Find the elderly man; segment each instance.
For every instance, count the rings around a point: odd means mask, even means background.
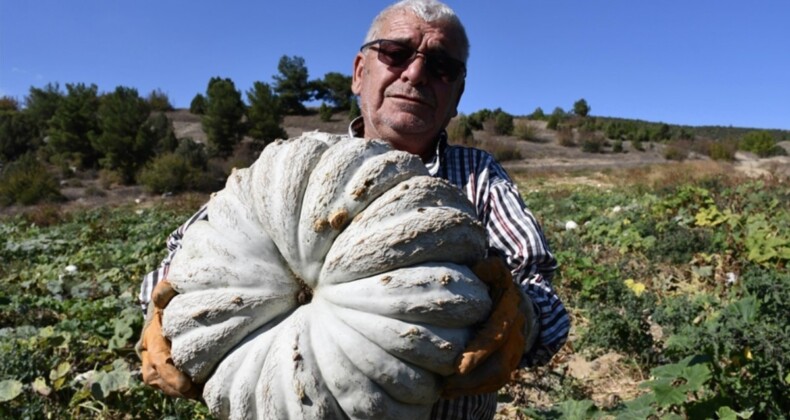
[[[487,229],[489,254],[496,255],[473,269],[488,284],[496,284],[515,299],[494,298],[493,319],[484,325],[473,342],[476,352],[465,352],[459,360],[457,373],[446,380],[442,398],[433,407],[432,418],[492,418],[496,408],[496,391],[507,382],[513,369],[547,362],[566,340],[569,328],[569,317],[550,284],[556,265],[540,227],[521,199],[513,183],[492,156],[482,150],[448,145],[445,127],[457,113],[457,106],[464,90],[469,44],[464,27],[450,7],[433,0],[405,0],[388,7],[376,17],[354,62],[352,89],[360,98],[361,117],[351,123],[349,130],[351,136],[386,140],[396,148],[420,156],[431,174],[445,179],[464,191],[477,210],[477,216]],[[169,342],[161,336],[160,312],[175,292],[158,279],[165,279],[172,256],[178,249],[184,232],[194,221],[207,218],[204,207],[168,238],[169,255],[158,270],[146,276],[140,293],[143,306],[153,299],[155,316],[149,315],[141,340],[144,381],[174,396],[197,397],[197,387],[171,364]],[[489,344],[496,335],[506,338],[493,346]],[[507,310],[507,304],[517,309]]]

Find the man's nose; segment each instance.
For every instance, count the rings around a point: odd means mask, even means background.
[[[420,52],[416,52],[415,56],[401,74],[401,78],[405,81],[415,86],[426,83],[429,77],[427,65],[427,60],[424,54]]]

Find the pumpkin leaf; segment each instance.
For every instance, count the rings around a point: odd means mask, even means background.
[[[91,386],[91,393],[98,399],[103,399],[110,395],[113,392],[120,391],[128,389],[131,381],[131,374],[127,367],[123,366],[124,367],[107,372],[98,371],[94,378],[94,382]]]
[[[23,386],[22,382],[14,379],[10,379],[6,380],[0,381],[0,402],[4,402],[12,400],[18,396],[22,392]]]
[[[60,378],[64,377],[69,371],[71,367],[70,363],[66,362],[61,362],[56,368],[51,370],[49,374],[49,379],[53,381]]]
[[[663,379],[661,380],[653,381],[650,387],[652,388],[655,395],[656,402],[660,407],[664,408],[676,405],[680,405],[686,401],[686,395],[682,390],[677,387],[673,386],[672,382],[668,380]]]

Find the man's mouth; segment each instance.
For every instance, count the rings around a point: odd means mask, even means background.
[[[404,91],[400,89],[393,89],[389,92],[385,92],[385,97],[393,98],[415,103],[423,105],[429,107],[435,106],[435,101],[426,95],[420,92],[415,90],[409,91]]]

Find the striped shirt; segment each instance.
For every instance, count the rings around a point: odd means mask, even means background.
[[[567,311],[550,283],[558,264],[552,253],[539,224],[521,198],[516,186],[503,169],[490,154],[482,150],[448,144],[446,132],[442,131],[437,142],[434,159],[425,165],[432,176],[444,179],[461,189],[475,206],[478,219],[486,226],[489,249],[505,257],[514,279],[530,299],[538,319],[539,331],[534,342],[525,352],[521,361],[521,367],[545,364],[564,344],[569,333],[570,321]],[[433,406],[432,419],[493,419],[496,407],[496,393],[463,397],[452,400],[440,400]],[[141,289],[140,300],[144,309],[150,300],[151,291],[159,280],[166,277],[171,260],[180,247],[184,233],[195,221],[208,219],[206,207],[202,208],[169,236],[167,242],[168,254],[158,269],[145,276]],[[363,131],[362,120],[357,118],[349,127],[349,136],[360,135]]]

